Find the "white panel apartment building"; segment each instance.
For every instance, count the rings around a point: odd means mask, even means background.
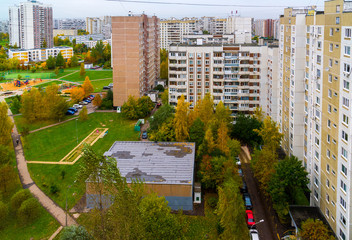
[[[9,8],[9,25],[10,45],[16,45],[23,49],[30,49],[39,48],[43,47],[44,42],[46,43],[46,47],[50,48],[53,47],[53,16],[52,7],[48,5],[45,5],[35,0],[30,0],[30,1],[22,3],[18,6],[13,6]]]
[[[170,46],[169,57],[169,101],[171,105],[176,105],[179,97],[183,94],[186,100],[191,103],[192,108],[198,99],[202,99],[208,92],[213,96],[215,104],[221,101],[231,109],[233,118],[239,112],[246,114],[252,114],[256,107],[267,104],[267,92],[266,85],[268,70],[267,60],[268,46],[249,45],[189,45],[181,44]]]

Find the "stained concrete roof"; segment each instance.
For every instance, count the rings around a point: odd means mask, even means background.
[[[104,153],[104,156],[112,157],[117,160],[117,165],[123,177],[126,177],[127,181],[131,183],[131,179],[138,179],[147,183],[162,184],[175,184],[192,185],[193,181],[194,165],[195,143],[156,142],[128,141],[116,141],[108,151]]]

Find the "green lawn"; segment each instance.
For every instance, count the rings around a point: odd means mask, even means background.
[[[36,220],[30,224],[26,225],[21,224],[17,221],[17,217],[14,212],[10,212],[10,214],[6,220],[6,227],[0,231],[0,239],[16,240],[17,239],[48,239],[56,230],[59,226],[59,224],[45,209],[41,207],[41,216]],[[12,195],[22,188],[18,177],[17,179],[17,184],[15,189],[8,195],[4,195],[2,199],[3,203],[9,204]],[[16,168],[16,160],[13,152],[13,158],[12,165]]]
[[[92,84],[94,88],[94,92],[100,92],[102,91],[104,86],[107,86],[114,81],[111,79],[113,78],[106,80],[101,80],[91,81]],[[83,84],[83,81],[81,81],[79,82]]]
[[[39,87],[43,88],[51,85],[56,84],[58,85],[63,83],[64,82],[57,80],[53,80],[55,81],[51,81],[44,83],[36,85],[35,86],[35,87]]]
[[[47,72],[49,71],[41,72],[37,72],[33,73],[29,71],[25,71],[27,72],[12,73],[5,75],[5,79],[17,79],[18,77],[18,75],[20,75],[22,76],[22,80],[25,79],[29,78],[30,79],[37,78],[46,79],[55,78],[55,74],[53,74],[53,71]],[[27,77],[28,76],[30,77]]]
[[[22,117],[24,116],[20,115],[18,116],[14,116],[14,119],[17,127],[20,133],[23,129],[23,127],[27,126],[29,128],[29,132],[30,131],[56,123],[58,122],[55,120],[45,120],[33,123],[27,123],[27,121]],[[65,116],[65,117],[62,121],[75,117],[77,117],[78,116],[74,116],[70,115],[71,116]]]
[[[31,161],[59,161],[77,145],[76,132],[76,119],[64,124],[32,133],[24,138],[24,149],[26,160]],[[104,138],[100,139],[93,145],[93,149],[102,154],[110,148],[113,143],[118,140],[138,140],[139,132],[134,132],[134,121],[123,120],[121,114],[113,113],[94,113],[89,115],[89,119],[85,122],[77,121],[78,137],[79,142],[83,140],[90,133],[96,128],[100,127],[109,128],[108,133]],[[80,160],[73,165],[59,165],[37,164],[28,164],[29,170],[33,179],[43,191],[62,207],[65,207],[66,190],[68,186],[73,184],[80,165]],[[72,207],[85,192],[85,185],[75,185],[69,191],[68,198],[69,206]],[[50,189],[53,184],[60,188],[57,194],[50,193]],[[62,171],[66,172],[63,180],[62,178]]]
[[[89,76],[89,79],[92,80],[110,78],[112,78],[113,71],[111,70],[86,70],[86,76]],[[84,81],[85,77],[81,77],[79,73],[79,71],[77,71],[77,72],[71,75],[69,75],[60,79],[70,81],[80,82]],[[66,69],[65,72],[66,73]],[[66,75],[68,74],[64,74]]]

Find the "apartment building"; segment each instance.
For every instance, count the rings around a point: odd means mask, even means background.
[[[9,29],[9,22],[7,21],[0,21],[0,33],[8,33]]]
[[[90,33],[91,34],[103,34],[104,36],[104,38],[111,38],[111,16],[104,16],[102,17],[87,17],[86,20],[86,31]]]
[[[84,19],[72,19],[68,18],[66,19],[54,19],[54,29],[68,30],[72,29],[77,30],[85,30],[86,28],[86,23]]]
[[[282,145],[287,154],[292,154],[301,159],[309,174],[311,195],[310,201],[311,205],[320,207],[321,211],[338,237],[343,240],[352,238],[351,225],[351,171],[352,167],[351,142],[351,110],[350,77],[352,61],[350,57],[352,22],[352,2],[340,0],[325,1],[324,12],[315,11],[314,8],[308,9],[285,9],[284,15],[280,19],[280,86],[279,123],[284,136]]]
[[[79,44],[84,43],[88,41],[97,41],[104,40],[104,35],[102,34],[90,34],[86,35],[70,35],[58,36],[60,39],[65,40],[67,37],[72,43],[73,39],[76,39],[76,43]]]
[[[197,100],[202,99],[208,92],[214,97],[214,103],[217,104],[221,101],[231,110],[231,114],[234,118],[239,112],[246,114],[252,114],[256,107],[267,104],[267,88],[265,83],[267,78],[268,71],[267,62],[268,47],[251,44],[237,45],[210,44],[196,45],[181,44],[170,46],[169,57],[169,101],[171,105],[176,105],[178,99],[181,95],[185,96],[186,101],[190,102],[192,108],[196,104]]]
[[[195,44],[206,44],[210,43],[219,44],[235,44],[235,35],[231,34],[221,35],[201,34],[188,34],[190,35],[185,35],[182,40],[181,43],[185,43],[190,45]]]
[[[73,48],[71,47],[53,47],[55,48],[37,49],[24,50],[22,49],[9,49],[8,54],[9,54],[9,58],[15,58],[22,62],[22,60],[25,65],[30,62],[45,61],[47,60],[49,56],[53,56],[55,57],[61,52],[62,55],[64,59],[72,58],[73,54]]]
[[[254,25],[255,35],[257,35],[266,38],[271,38],[278,39],[279,21],[280,20],[274,19],[257,19],[254,21]]]
[[[52,7],[48,5],[45,5],[35,0],[31,0],[22,3],[18,6],[13,6],[9,7],[9,33],[10,43],[12,46],[16,45],[23,49],[33,49],[37,48],[46,47],[50,48],[53,47],[53,14]]]
[[[198,32],[199,31],[198,26],[198,22],[199,20],[195,18],[184,18],[180,20],[179,20],[175,18],[170,18],[172,19],[165,20],[161,20],[160,23],[160,48],[169,50],[169,46],[174,43],[177,44],[177,43],[181,43],[185,35],[194,34]]]
[[[113,77],[114,106],[122,106],[124,102],[128,99],[129,95],[141,97],[155,86],[155,81],[159,78],[160,64],[160,54],[159,31],[160,29],[159,20],[156,16],[150,17],[143,14],[138,16],[124,16],[112,17],[112,55]]]

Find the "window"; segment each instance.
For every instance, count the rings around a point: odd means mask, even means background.
[[[321,56],[319,55],[317,55],[317,63],[320,64],[321,64]]]
[[[349,107],[349,99],[344,97],[343,98],[343,106],[347,107],[348,109]]]
[[[344,54],[350,56],[350,46],[344,46]]]
[[[336,17],[336,24],[340,24],[340,17]]]
[[[317,173],[319,170],[319,169],[318,165],[314,163],[314,169]],[[316,153],[317,153],[317,152],[316,151]]]
[[[349,117],[347,115],[343,114],[343,123],[347,125],[348,125]]]
[[[314,196],[317,201],[318,201],[319,196],[317,191],[315,189],[314,192]]]
[[[349,85],[350,85],[349,81],[343,80],[343,85],[344,89],[349,90]]]
[[[326,153],[328,158],[330,158],[330,151],[331,150],[327,149],[327,153]],[[329,173],[328,169],[329,165],[327,165],[327,170]]]
[[[340,183],[340,188],[345,192],[347,192],[347,187],[345,183],[341,180]]]
[[[344,70],[343,71],[347,73],[350,73],[351,67],[350,69],[350,64],[344,63]]]
[[[333,44],[331,42],[329,45],[329,51],[332,52],[333,50]]]
[[[329,59],[329,67],[332,67],[332,63],[333,63],[332,59]],[[331,76],[330,74],[329,77]]]
[[[314,178],[314,183],[316,186],[317,188],[319,185],[319,183],[317,178],[315,176]]]
[[[322,47],[322,43],[323,42],[319,41],[317,43],[317,49],[321,49]]]
[[[318,138],[316,136],[315,138],[315,144],[319,146],[320,142]]]
[[[342,132],[342,139],[346,141],[347,143],[348,141],[348,135],[343,129]]]
[[[347,176],[347,169],[345,165],[343,164],[341,164],[341,170],[344,175]]]
[[[340,13],[340,5],[336,5],[336,13]]]
[[[329,88],[328,90],[328,97],[331,98],[332,96],[332,92]]]
[[[328,219],[329,217],[329,210],[330,209],[326,208],[325,214],[327,217]]]
[[[326,180],[326,185],[329,189],[330,185],[330,182],[327,178]]]
[[[330,32],[329,30],[330,36],[333,36],[334,29],[332,28],[330,28]]]
[[[351,38],[351,28],[346,28],[345,31],[345,38]]]
[[[329,134],[327,136],[327,142],[330,143],[330,138],[331,138]]]
[[[340,204],[343,208],[344,209],[346,210],[346,202],[340,195]]]
[[[327,122],[327,127],[330,128],[331,128],[331,120],[329,118]]]

